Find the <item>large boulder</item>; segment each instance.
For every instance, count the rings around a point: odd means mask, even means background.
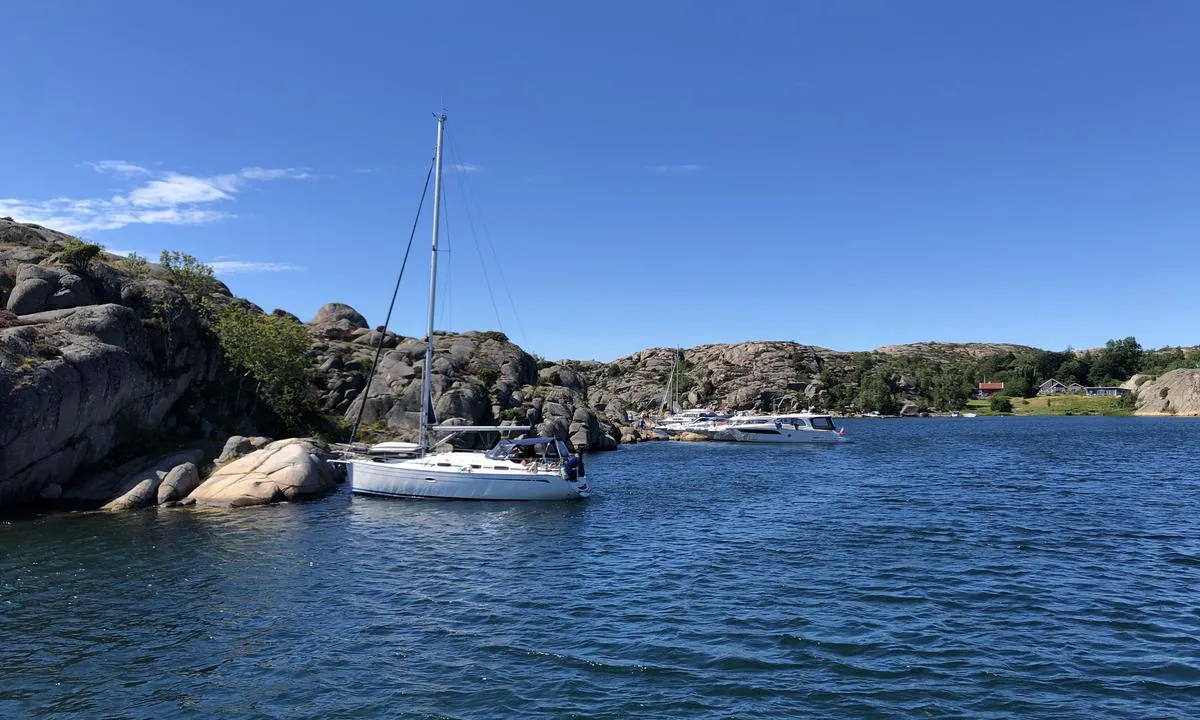
[[[170,453],[161,457],[141,457],[127,462],[115,469],[75,480],[61,494],[61,499],[74,506],[88,508],[100,505],[102,510],[128,510],[152,506],[183,497],[171,489],[186,487],[188,491],[195,486],[195,481],[189,486],[189,470],[198,482],[197,466],[205,461],[205,453],[198,448]]]
[[[37,312],[46,309],[47,301],[56,290],[56,286],[49,281],[39,278],[31,278],[16,285],[10,293],[7,304],[7,309],[18,315],[24,315]]]
[[[222,465],[255,450],[262,448],[272,441],[268,438],[259,436],[249,437],[235,435],[228,438],[220,453],[214,462],[218,465]]]
[[[310,324],[316,324],[346,320],[352,328],[367,328],[368,324],[365,318],[351,306],[341,303],[328,303],[319,308]]]
[[[163,479],[158,487],[157,502],[161,505],[169,502],[180,501],[194,490],[200,483],[199,469],[195,463],[187,462],[172,468]]]
[[[571,422],[569,426],[570,442],[577,449],[587,449],[594,450],[607,449],[608,442],[606,433],[602,430],[598,417],[594,411],[585,407],[577,406],[572,415]]]
[[[319,337],[349,342],[354,340],[357,336],[355,331],[368,329],[367,320],[353,308],[348,305],[340,303],[328,303],[320,308],[314,317],[308,324],[312,333]]]
[[[581,393],[586,393],[587,385],[575,370],[565,365],[554,365],[543,369],[538,372],[538,380],[540,384],[566,387]]]
[[[486,421],[491,408],[487,393],[478,385],[472,383],[458,385],[441,394],[435,405],[435,414],[438,419],[443,422],[453,418],[460,418],[472,424],[478,424]]]
[[[97,301],[90,282],[79,276],[62,269],[30,264],[20,264],[15,275],[15,286],[7,299],[7,308],[18,315],[25,315],[42,311],[68,308],[91,304]]]
[[[331,488],[340,480],[339,474],[327,463],[328,448],[316,440],[295,438],[276,441],[256,451],[218,468],[185,499],[184,503],[231,507],[258,505],[294,500],[322,493]]]

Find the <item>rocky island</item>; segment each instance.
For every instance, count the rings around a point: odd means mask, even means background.
[[[192,503],[234,506],[298,498],[326,491],[340,480],[327,443],[345,441],[357,419],[364,439],[414,439],[419,415],[424,341],[371,327],[362,315],[346,304],[328,303],[307,323],[279,308],[269,313],[232,293],[204,265],[187,255],[165,252],[159,263],[105,254],[101,248],[55,230],[0,218],[0,508],[44,506],[111,510]],[[1134,383],[1137,413],[1200,414],[1200,369],[1200,353],[1182,348],[1139,354],[1130,362],[1127,345],[1084,353],[1051,353],[1019,345],[922,343],[849,353],[780,340],[644,350],[611,362],[544,360],[515,345],[501,332],[436,333],[431,385],[437,417],[446,424],[530,424],[538,434],[560,437],[575,447],[597,452],[646,438],[633,418],[660,410],[667,383],[678,389],[678,405],[770,412],[817,408],[836,412],[963,407],[980,378],[1005,377],[1023,394],[1050,372]]]

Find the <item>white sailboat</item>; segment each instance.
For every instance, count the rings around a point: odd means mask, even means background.
[[[442,179],[442,153],[446,115],[441,113],[438,117],[433,209],[432,253],[425,356],[422,380],[422,407],[419,444],[389,443],[374,447],[375,451],[346,458],[352,492],[365,495],[412,498],[495,500],[559,500],[585,498],[590,494],[581,459],[569,453],[566,443],[556,438],[529,438],[518,440],[502,440],[488,452],[432,452],[433,448],[448,440],[447,436],[467,432],[528,432],[529,426],[439,426],[431,423],[431,383],[434,321]],[[434,443],[434,434],[442,436]]]
[[[679,362],[683,351],[680,349],[673,352],[672,363],[661,406],[663,414],[656,422],[652,431],[661,437],[670,437],[683,432],[693,432],[705,430],[714,424],[730,417],[726,414],[702,408],[696,408],[680,411],[677,397],[679,393],[678,384]]]

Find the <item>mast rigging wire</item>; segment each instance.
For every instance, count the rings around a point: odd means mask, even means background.
[[[468,223],[480,261],[487,289],[500,330],[505,331],[487,269],[487,264],[475,226],[474,218],[470,208],[471,203],[468,195],[474,195],[469,179],[464,171],[459,182],[459,189],[467,215]],[[485,241],[493,258],[500,282],[509,302],[510,308],[516,322],[522,343],[526,345],[528,341],[525,331],[503,271],[504,266],[501,262],[492,242],[480,209],[480,223]],[[469,167],[462,161],[453,134],[448,134],[448,145],[454,161],[458,167]]]
[[[406,267],[433,172],[434,160],[431,161],[420,199],[416,215],[410,232],[410,236],[396,281],[388,311],[376,347],[370,373],[360,396],[361,400],[359,408],[349,441],[353,443],[357,437],[368,398],[370,385],[378,367],[382,349],[388,330],[402,278]]]

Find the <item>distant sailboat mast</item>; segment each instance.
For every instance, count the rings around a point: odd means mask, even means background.
[[[442,163],[444,128],[447,117],[444,112],[438,116],[433,207],[431,262],[431,270],[428,307],[427,342],[422,381],[422,406],[420,422],[420,443],[422,456],[429,451],[429,419],[431,408],[431,380],[433,353],[433,339],[435,312],[439,230],[442,186]]]
[[[666,414],[673,414],[677,406],[678,378],[677,368],[678,370],[679,353],[677,349],[672,349],[672,362],[662,404],[663,410]]]

